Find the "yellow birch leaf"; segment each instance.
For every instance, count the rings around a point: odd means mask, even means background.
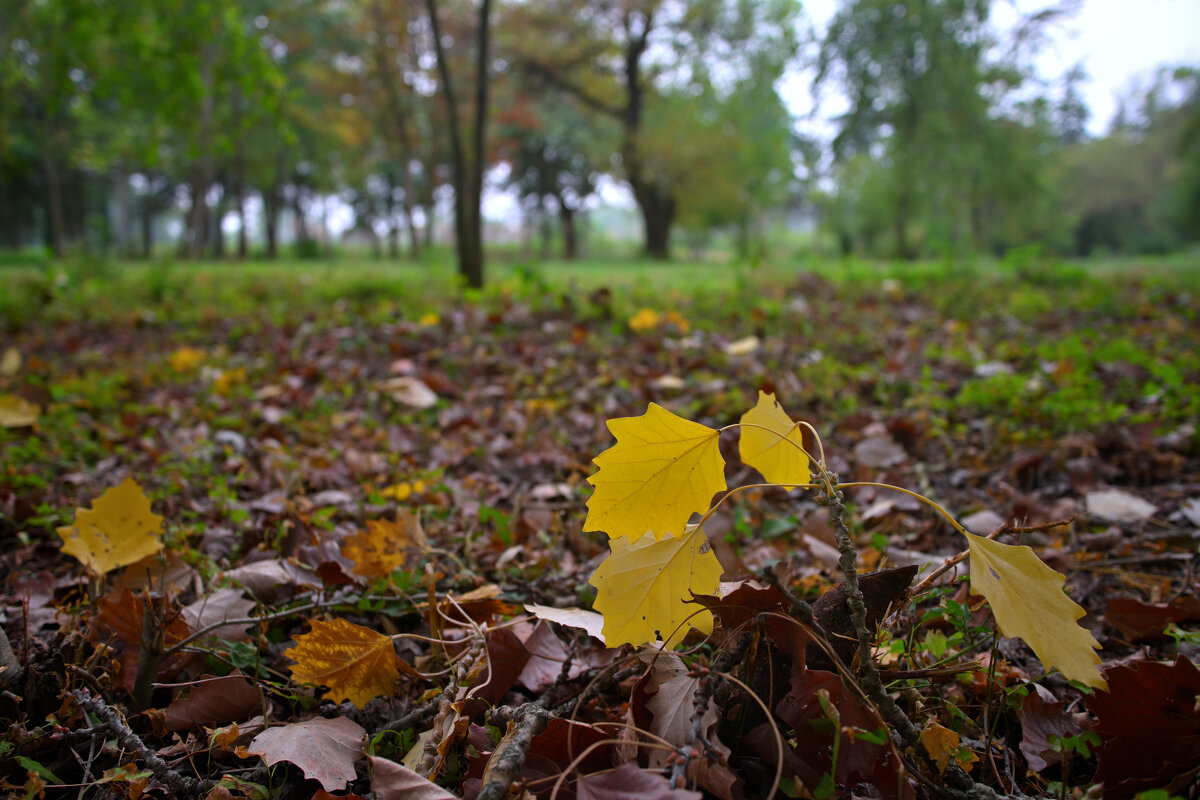
[[[603,638],[608,647],[616,647],[624,643],[639,645],[656,640],[656,634],[661,634],[668,647],[672,647],[684,638],[690,625],[707,634],[713,631],[713,616],[707,611],[693,615],[699,606],[690,602],[692,595],[714,595],[718,591],[722,568],[700,526],[691,526],[682,537],[657,540],[645,538],[637,543],[625,538],[610,540],[612,551],[589,580],[599,591],[593,607],[603,615]]]
[[[163,518],[151,512],[150,501],[133,478],[126,478],[121,484],[107,490],[98,498],[93,501],[91,509],[77,509],[74,524],[56,529],[64,541],[62,551],[77,558],[96,574],[104,574],[116,568],[134,563],[161,550],[163,545],[159,537]]]
[[[40,412],[39,406],[15,395],[5,393],[0,395],[0,427],[9,428],[15,428],[32,426],[37,422]]]
[[[935,722],[931,721],[922,731],[920,735],[920,740],[923,746],[936,765],[940,774],[944,774],[949,764],[949,760],[960,743],[959,734]]]
[[[392,694],[394,681],[399,678],[398,661],[390,637],[340,618],[329,622],[312,620],[310,632],[292,637],[297,644],[286,653],[296,663],[290,668],[294,682],[328,686],[328,698],[334,702],[347,700],[361,709],[373,698]]]
[[[1001,633],[1007,637],[1019,637],[1028,644],[1047,669],[1056,668],[1067,678],[1095,688],[1106,689],[1107,684],[1100,672],[1099,644],[1090,632],[1076,622],[1087,612],[1062,591],[1066,576],[1053,570],[1038,558],[1030,547],[1006,545],[967,532],[971,564],[971,592],[987,598]]]
[[[713,495],[725,489],[724,462],[719,453],[718,431],[682,418],[651,402],[644,416],[609,419],[608,426],[618,443],[593,459],[600,471],[587,479],[596,489],[587,503],[588,513],[584,526],[584,531],[605,531],[612,538],[627,536],[633,543],[649,532],[659,538],[682,534],[692,513],[707,511]]]
[[[394,570],[404,566],[414,548],[414,534],[420,530],[420,523],[414,515],[402,510],[397,510],[395,522],[384,519],[366,521],[367,531],[356,533],[346,537],[341,545],[341,554],[354,562],[353,572],[371,579],[389,576]],[[422,533],[420,537],[423,543],[424,538]]]
[[[757,406],[742,416],[740,421],[743,426],[761,426],[740,428],[739,454],[742,461],[760,472],[769,483],[800,485],[809,483],[811,479],[809,460],[801,448],[803,443],[801,432],[776,400],[774,395],[759,391]]]

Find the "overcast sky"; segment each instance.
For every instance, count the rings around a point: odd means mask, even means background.
[[[1115,110],[1116,98],[1137,79],[1147,80],[1158,66],[1186,64],[1200,67],[1200,0],[1082,0],[1076,13],[1050,27],[1050,41],[1035,62],[1042,78],[1054,80],[1075,64],[1083,64],[1089,77],[1084,89],[1091,115],[1088,125],[1090,133],[1101,134],[1106,130]],[[1052,5],[1048,0],[1001,0],[993,5],[993,19],[1000,26],[1011,25],[1018,13],[1025,14]],[[811,106],[807,90],[808,76],[797,73],[786,80],[783,91],[794,113],[806,113]],[[838,0],[804,0],[805,12],[820,34],[839,5]],[[830,109],[837,102],[830,98]]]

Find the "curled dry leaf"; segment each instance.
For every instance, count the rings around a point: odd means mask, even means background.
[[[340,791],[355,777],[354,763],[361,756],[366,730],[345,716],[330,719],[316,718],[267,729],[255,737],[245,751],[249,754],[260,756],[269,766],[284,760],[299,766],[306,778],[317,780],[326,791]]]
[[[603,618],[601,614],[584,609],[576,608],[563,608],[534,604],[525,604],[525,608],[528,612],[541,619],[557,623],[564,626],[583,630],[589,635],[604,642],[602,630],[603,626]]]

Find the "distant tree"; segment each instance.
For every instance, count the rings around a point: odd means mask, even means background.
[[[510,41],[510,56],[531,76],[557,90],[568,93],[593,110],[609,116],[620,125],[619,165],[642,214],[645,253],[654,258],[668,258],[671,229],[680,210],[681,192],[673,177],[680,173],[676,161],[694,128],[691,120],[675,119],[671,137],[661,125],[655,130],[650,125],[657,103],[676,104],[678,97],[690,93],[724,98],[751,78],[772,87],[795,48],[793,24],[800,5],[790,0],[735,0],[592,2],[588,0],[547,0],[543,3],[514,6],[512,27],[526,32]]]
[[[484,266],[482,246],[482,199],[488,105],[490,50],[491,0],[481,0],[476,14],[474,71],[473,120],[470,130],[471,138],[467,141],[463,122],[460,118],[459,89],[455,84],[443,36],[437,0],[425,0],[441,85],[441,95],[445,104],[452,161],[455,208],[456,247],[460,275],[471,288],[481,288],[484,280]]]

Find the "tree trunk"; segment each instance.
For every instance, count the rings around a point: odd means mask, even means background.
[[[65,252],[65,237],[64,232],[65,218],[63,200],[62,179],[52,146],[45,146],[43,152],[43,162],[47,183],[48,221],[46,240],[55,258],[61,258]]]
[[[648,257],[658,260],[668,260],[670,256],[670,233],[674,218],[676,204],[674,198],[660,187],[630,181],[643,218],[645,245],[645,253]]]
[[[576,210],[568,206],[560,201],[559,206],[560,211],[559,215],[562,230],[564,259],[570,261],[575,260],[578,255],[576,222],[575,224]]]
[[[452,150],[455,197],[455,220],[459,273],[469,288],[483,288],[483,269],[481,200],[488,90],[489,26],[491,0],[481,0],[476,58],[475,128],[469,162],[458,117],[457,101],[449,71],[449,66],[442,40],[436,0],[426,0],[449,124]]]
[[[269,189],[264,196],[264,218],[267,258],[273,260],[278,259],[278,222],[280,201],[279,197],[280,189],[277,178],[272,183]]]

